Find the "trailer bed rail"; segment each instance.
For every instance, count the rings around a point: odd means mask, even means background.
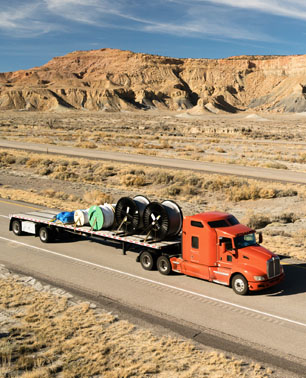
[[[44,211],[37,211],[24,213],[10,214],[10,223],[14,220],[18,220],[26,222],[31,222],[37,225],[45,225],[65,230],[73,233],[91,237],[93,236],[99,238],[113,240],[133,245],[137,245],[152,249],[160,250],[179,246],[181,242],[181,238],[177,237],[174,239],[162,241],[155,241],[149,238],[146,240],[144,235],[137,234],[135,235],[125,235],[115,230],[105,230],[95,231],[89,226],[77,226],[74,224],[64,224],[61,222],[56,220],[56,216],[58,212],[50,210]]]

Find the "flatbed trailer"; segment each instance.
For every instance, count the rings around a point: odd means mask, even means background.
[[[146,237],[146,235],[135,234],[131,235],[126,235],[122,232],[117,230],[105,230],[95,231],[89,226],[77,226],[74,224],[65,224],[55,220],[58,212],[50,210],[38,211],[13,214],[9,215],[10,220],[9,229],[16,235],[22,235],[23,233],[32,234],[39,237],[42,242],[46,243],[51,242],[65,234],[72,234],[86,237],[94,240],[113,241],[120,243],[122,247],[122,251],[124,255],[131,246],[139,247],[141,253],[145,250],[149,250],[154,252],[158,255],[163,254],[167,254],[167,256],[177,256],[181,251],[181,238],[179,236],[171,240],[161,241],[156,241]]]
[[[278,256],[260,245],[263,236],[259,233],[259,241],[257,242],[254,230],[242,224],[231,214],[219,212],[208,212],[183,217],[182,232],[174,238],[170,238],[161,241],[152,239],[150,233],[127,235],[121,230],[105,230],[95,231],[91,226],[78,226],[74,224],[64,224],[56,220],[57,212],[47,210],[38,212],[22,213],[10,215],[10,229],[16,236],[25,233],[39,236],[42,242],[47,243],[66,234],[80,235],[91,239],[121,244],[123,255],[128,250],[138,251],[137,260],[145,270],[153,270],[157,268],[160,273],[166,275],[175,272],[232,287],[236,294],[244,295],[251,291],[263,290],[280,283],[284,277],[284,272]]]

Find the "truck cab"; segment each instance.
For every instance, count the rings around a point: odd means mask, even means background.
[[[278,283],[283,279],[284,275],[279,257],[260,245],[256,240],[255,234],[255,230],[243,225],[231,214],[220,212],[208,212],[184,217],[182,233],[182,253],[181,257],[172,257],[170,260],[174,271],[232,287],[235,292],[242,295],[246,294],[249,290],[253,291],[265,289]]]

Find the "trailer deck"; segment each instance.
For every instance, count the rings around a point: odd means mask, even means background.
[[[137,245],[152,249],[159,250],[167,249],[172,247],[176,248],[180,246],[181,240],[180,236],[176,237],[175,239],[163,241],[157,241],[146,237],[146,235],[126,235],[122,232],[117,230],[105,230],[95,231],[89,226],[77,226],[74,224],[65,224],[55,219],[58,212],[50,210],[38,211],[14,214],[10,214],[10,228],[11,230],[11,225],[14,220],[18,220],[21,222],[22,232],[36,234],[34,227],[38,225],[45,225],[52,228],[62,229],[65,231],[83,236],[99,238],[106,240],[114,240],[122,243],[123,252],[125,255],[128,245]]]

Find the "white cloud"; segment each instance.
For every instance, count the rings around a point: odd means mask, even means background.
[[[34,37],[38,35],[45,34],[53,30],[57,30],[59,26],[57,26],[51,22],[44,20],[44,17],[39,16],[41,11],[39,3],[35,1],[29,4],[23,5],[18,5],[13,3],[12,6],[4,8],[3,6],[0,12],[0,30],[11,33],[10,35],[21,37]]]
[[[27,0],[27,6],[23,0],[10,0],[11,7],[3,5],[0,14],[0,30],[12,33],[14,35],[30,37],[56,30],[69,30],[63,19],[69,20],[71,23],[93,25],[99,27],[107,27],[181,36],[203,37],[268,41],[273,39],[269,36],[264,34],[254,22],[252,26],[252,16],[254,20],[254,11],[264,12],[270,14],[299,19],[306,19],[306,1],[302,0],[157,0],[153,2],[149,0],[33,0]],[[174,12],[177,17],[173,16]]]
[[[306,2],[303,0],[189,0],[165,0],[171,3],[178,3],[196,7],[200,4],[204,6],[205,4],[209,3],[217,5],[221,5],[220,4],[235,8],[250,10],[254,10],[273,15],[283,16],[285,17],[299,19],[306,19]]]
[[[81,22],[94,25],[99,24],[104,21],[108,22],[108,18],[110,15],[115,16],[121,16],[121,10],[120,1],[100,0],[45,0],[46,7],[51,14],[66,18],[72,21],[77,22]]]

